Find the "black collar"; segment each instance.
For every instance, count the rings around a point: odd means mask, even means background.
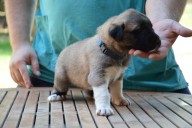
[[[114,59],[119,61],[123,59],[124,57],[125,56],[120,56],[113,52],[112,50],[108,49],[102,41],[100,38],[98,41],[98,45],[99,45],[102,52],[106,55]]]

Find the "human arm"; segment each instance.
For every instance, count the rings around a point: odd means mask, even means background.
[[[169,50],[179,35],[184,37],[188,37],[192,36],[192,31],[184,27],[177,22],[180,20],[180,19],[184,9],[186,2],[186,0],[147,0],[146,3],[146,14],[152,22],[154,30],[159,36],[161,40],[161,47],[159,48],[157,53],[147,53],[139,50],[135,50],[133,49],[129,51],[130,54],[138,56],[145,58],[149,58],[155,60],[159,60],[164,58],[167,54]]]
[[[27,69],[26,65],[31,65],[33,70],[34,74],[39,75],[40,75],[39,69],[39,65],[35,51],[33,49],[30,44],[30,34],[32,26],[33,19],[35,10],[36,0],[13,0],[15,1],[10,0],[6,0],[5,2],[6,14],[9,31],[11,45],[13,54],[12,55],[10,62],[10,73],[13,79],[16,83],[21,85],[25,85],[26,88],[30,88],[32,86],[29,75]]]

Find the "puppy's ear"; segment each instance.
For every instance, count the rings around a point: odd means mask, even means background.
[[[119,41],[123,40],[123,38],[125,26],[124,24],[120,25],[114,25],[114,24],[110,26],[109,31],[109,35],[116,40]]]

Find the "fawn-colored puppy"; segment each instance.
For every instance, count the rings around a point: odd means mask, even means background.
[[[56,101],[63,100],[68,90],[68,86],[72,84],[84,89],[93,90],[96,108],[96,114],[104,116],[112,115],[113,111],[110,106],[110,97],[113,104],[120,105],[128,105],[131,103],[122,95],[123,78],[123,74],[128,64],[130,56],[127,52],[131,49],[137,49],[148,52],[155,51],[159,48],[160,44],[160,40],[152,28],[152,25],[149,19],[144,15],[138,12],[133,9],[130,9],[125,11],[119,15],[111,18],[98,28],[96,35],[92,37],[75,43],[64,49],[61,53],[58,59],[56,66],[55,72],[54,87],[53,93],[48,97],[48,101]]]

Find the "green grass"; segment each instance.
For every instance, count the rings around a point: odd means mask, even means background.
[[[10,44],[9,38],[7,34],[0,34],[0,59],[1,57],[10,56],[12,52]]]
[[[0,56],[10,56],[12,52],[10,45],[10,42],[8,41],[0,41]]]

